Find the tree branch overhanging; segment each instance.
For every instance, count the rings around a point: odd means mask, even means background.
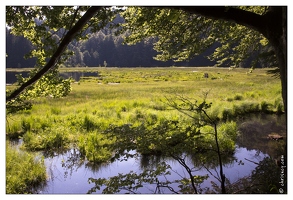
[[[26,82],[21,85],[20,87],[15,90],[7,97],[6,98],[6,102],[7,102],[15,98],[29,86],[35,82],[39,79],[51,69],[54,67],[61,56],[63,52],[64,52],[68,45],[77,34],[86,24],[102,7],[98,7],[94,6],[89,8],[86,12],[77,22],[67,33],[55,52],[46,65],[39,71],[30,79]]]
[[[209,18],[218,20],[220,19],[222,20],[234,22],[241,25],[246,26],[262,33],[262,29],[264,29],[265,23],[262,15],[259,15],[255,13],[236,8],[221,6],[172,6],[174,7],[169,7],[167,8],[175,9],[179,9],[194,14],[198,14]]]

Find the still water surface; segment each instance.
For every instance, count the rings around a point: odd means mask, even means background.
[[[105,178],[117,175],[121,173],[125,174],[131,171],[138,173],[142,171],[141,161],[140,158],[130,158],[126,161],[117,161],[113,163],[95,167],[88,166],[86,163],[79,161],[79,152],[73,149],[65,153],[48,158],[45,159],[45,162],[49,177],[48,182],[46,187],[39,191],[39,193],[46,194],[85,194],[95,185],[87,183],[89,178]],[[251,171],[255,169],[256,165],[266,157],[274,157],[276,152],[275,153],[270,144],[279,141],[272,141],[267,139],[267,135],[273,132],[286,136],[285,116],[267,115],[262,116],[257,116],[239,121],[239,136],[235,153],[233,157],[237,159],[224,166],[224,172],[226,176],[230,181],[232,183],[243,177],[250,175]],[[185,169],[175,160],[165,158],[164,160],[172,167],[171,175],[164,177],[159,177],[159,181],[172,180],[179,179],[183,177],[189,178]],[[204,175],[209,174],[209,178],[201,184],[201,188],[211,188],[211,180],[219,185],[219,183],[205,168],[201,168],[192,174],[197,175]],[[156,190],[156,184],[152,185],[146,185],[141,189],[138,192],[143,194],[152,193]],[[161,190],[162,193],[172,193],[167,189]],[[186,163],[191,167],[194,165],[187,159]],[[213,170],[210,170],[214,175],[217,173]],[[103,188],[100,190],[95,193],[101,193]],[[126,191],[121,190],[121,193],[125,193]],[[173,183],[172,187],[176,188]],[[215,169],[219,172],[219,168]]]
[[[46,187],[39,191],[39,193],[48,194],[86,194],[95,184],[88,184],[88,178],[105,178],[117,175],[120,173],[126,174],[132,171],[140,173],[141,171],[139,160],[132,158],[122,162],[118,161],[102,167],[99,170],[95,171],[91,169],[84,164],[80,166],[73,166],[69,169],[65,167],[62,163],[66,162],[66,159],[70,159],[70,155],[74,151],[72,150],[64,154],[51,158],[47,158],[45,161],[49,176],[50,176]],[[258,163],[260,161],[265,157],[269,155],[260,153],[256,150],[247,150],[246,148],[238,147],[234,156],[239,159],[228,166],[224,166],[224,172],[227,178],[232,182],[234,182],[243,177],[249,175],[256,166],[257,165],[244,159],[245,158]],[[188,175],[185,169],[176,161],[168,160],[167,163],[171,165],[172,169],[171,174],[165,177],[159,177],[159,181],[165,181],[165,178],[172,180],[178,179],[182,176],[188,178]],[[138,191],[143,194],[154,193],[157,185],[146,185]],[[218,183],[214,177],[210,176],[203,183],[200,188],[211,187],[211,181]],[[202,169],[194,173],[194,175],[205,175],[210,173],[206,170]],[[172,193],[168,189],[162,190],[160,191],[166,193]],[[102,190],[95,192],[101,194]],[[243,164],[238,164],[240,159]],[[121,191],[122,194],[127,191]]]
[[[73,79],[76,81],[78,81],[83,77],[91,77],[89,76],[97,77],[98,75],[98,73],[96,72],[63,72],[65,73],[60,73],[61,76],[66,79],[71,77]],[[28,72],[12,72],[8,71],[10,72],[6,72],[6,84],[12,84],[16,82],[17,80],[16,75],[18,74],[22,74],[23,77],[27,77],[28,76]]]

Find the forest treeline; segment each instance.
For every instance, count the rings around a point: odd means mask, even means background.
[[[159,67],[170,66],[212,66],[216,64],[216,62],[209,61],[205,56],[209,55],[216,48],[214,47],[209,49],[204,53],[188,61],[180,62],[169,61],[165,62],[152,59],[158,54],[153,48],[154,39],[148,39],[134,45],[129,45],[123,44],[124,38],[123,34],[116,36],[110,28],[107,27],[100,31],[95,33],[89,33],[88,39],[78,42],[72,41],[68,47],[74,54],[62,65],[65,67],[81,67],[85,66],[90,67],[104,66],[111,67],[154,67],[161,66]],[[33,48],[32,43],[22,36],[16,36],[12,34],[8,28],[6,28],[6,68],[24,68],[35,67],[36,59],[32,58],[24,59],[25,55]],[[115,20],[115,23],[123,22],[123,18],[118,15]],[[61,33],[57,33],[55,37],[62,37]]]
[[[165,62],[154,60],[153,57],[158,53],[153,48],[153,39],[146,40],[131,46],[122,44],[123,42],[123,35],[115,36],[109,30],[105,29],[105,30],[90,34],[88,39],[80,42],[72,42],[68,47],[75,53],[63,65],[67,67],[80,67],[84,66],[93,67],[101,66],[114,67],[141,67],[174,66],[212,66],[216,63],[208,60],[204,54],[197,56],[189,61],[181,62],[177,62],[169,61]],[[25,59],[24,57],[33,47],[29,41],[22,36],[15,36],[11,34],[9,29],[6,29],[6,68],[25,68],[32,67],[36,64],[36,59],[32,58]]]
[[[123,43],[125,35],[121,34],[117,36],[115,35],[113,30],[108,26],[98,32],[88,34],[88,39],[79,41],[72,41],[67,48],[72,51],[73,55],[62,64],[62,67],[96,67],[100,66],[113,67],[154,67],[177,66],[191,66],[195,67],[200,66],[212,66],[216,65],[216,61],[211,61],[206,57],[213,53],[219,44],[214,44],[203,53],[189,60],[180,62],[175,62],[171,60],[165,62],[156,60],[154,58],[158,53],[153,48],[153,44],[156,42],[155,38],[146,39],[134,45],[127,45]],[[12,34],[10,30],[6,27],[6,68],[31,68],[35,66],[36,62],[36,58],[23,58],[34,48],[31,42],[22,36],[16,36]],[[251,62],[253,58],[248,58],[241,63],[240,66],[246,68],[251,67]],[[124,19],[120,16],[118,14],[114,20],[114,23],[123,23]],[[59,41],[63,36],[62,31],[54,35]],[[260,63],[254,67],[262,67]],[[230,66],[221,66],[225,68]]]

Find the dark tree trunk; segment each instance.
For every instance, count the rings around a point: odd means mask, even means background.
[[[283,7],[279,6],[280,7],[270,7],[270,9],[266,15],[265,16],[264,15],[266,24],[265,29],[261,30],[261,31],[268,39],[272,45],[274,49],[276,57],[277,57],[278,65],[280,72],[281,83],[282,89],[282,95],[285,113],[287,113],[287,7]]]

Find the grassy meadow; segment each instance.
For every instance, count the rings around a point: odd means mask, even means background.
[[[160,121],[187,118],[175,110],[170,109],[166,103],[166,98],[175,98],[179,95],[187,98],[200,100],[208,92],[206,101],[212,103],[212,107],[207,111],[210,115],[225,120],[230,120],[235,117],[254,112],[268,112],[281,113],[283,108],[281,94],[280,80],[272,77],[266,73],[267,69],[256,69],[250,74],[247,69],[235,69],[206,67],[182,68],[170,67],[172,68],[86,68],[99,73],[99,77],[86,77],[77,82],[72,82],[72,91],[66,98],[54,99],[48,97],[35,100],[32,110],[24,111],[12,116],[7,116],[6,132],[8,136],[14,137],[23,136],[25,145],[28,149],[35,150],[51,148],[53,146],[60,147],[75,143],[79,136],[86,132],[98,130],[104,130],[112,124],[118,125],[129,124],[140,125],[144,120],[151,124],[155,124]],[[204,73],[208,73],[209,78],[204,78]],[[55,139],[48,139],[53,133]]]
[[[21,112],[17,114],[7,116],[6,131],[7,138],[23,138],[22,149],[28,151],[57,151],[74,147],[79,149],[86,160],[96,163],[105,162],[113,156],[113,152],[120,148],[124,145],[128,149],[135,141],[136,148],[143,153],[157,152],[161,150],[155,143],[159,140],[163,141],[177,134],[172,123],[176,121],[180,122],[180,129],[183,133],[191,123],[187,116],[167,106],[167,98],[177,101],[179,96],[191,99],[201,100],[207,92],[206,102],[213,104],[207,111],[210,116],[220,119],[228,124],[226,128],[222,126],[223,131],[219,138],[224,150],[234,150],[235,134],[229,132],[236,130],[235,125],[230,121],[247,114],[256,112],[273,113],[282,113],[283,109],[280,80],[267,74],[267,69],[256,69],[251,72],[247,69],[239,68],[235,69],[206,67],[172,67],[168,68],[62,68],[60,72],[85,71],[98,72],[99,77],[83,77],[79,82],[72,81],[72,92],[66,97],[57,99],[46,97],[34,100],[32,109]],[[206,137],[201,144],[209,145],[214,139]],[[224,131],[231,136],[231,140],[227,142]],[[11,84],[7,89],[15,87]],[[208,78],[203,77],[208,72]],[[167,133],[164,137],[158,135]],[[131,139],[136,133],[136,139]]]

